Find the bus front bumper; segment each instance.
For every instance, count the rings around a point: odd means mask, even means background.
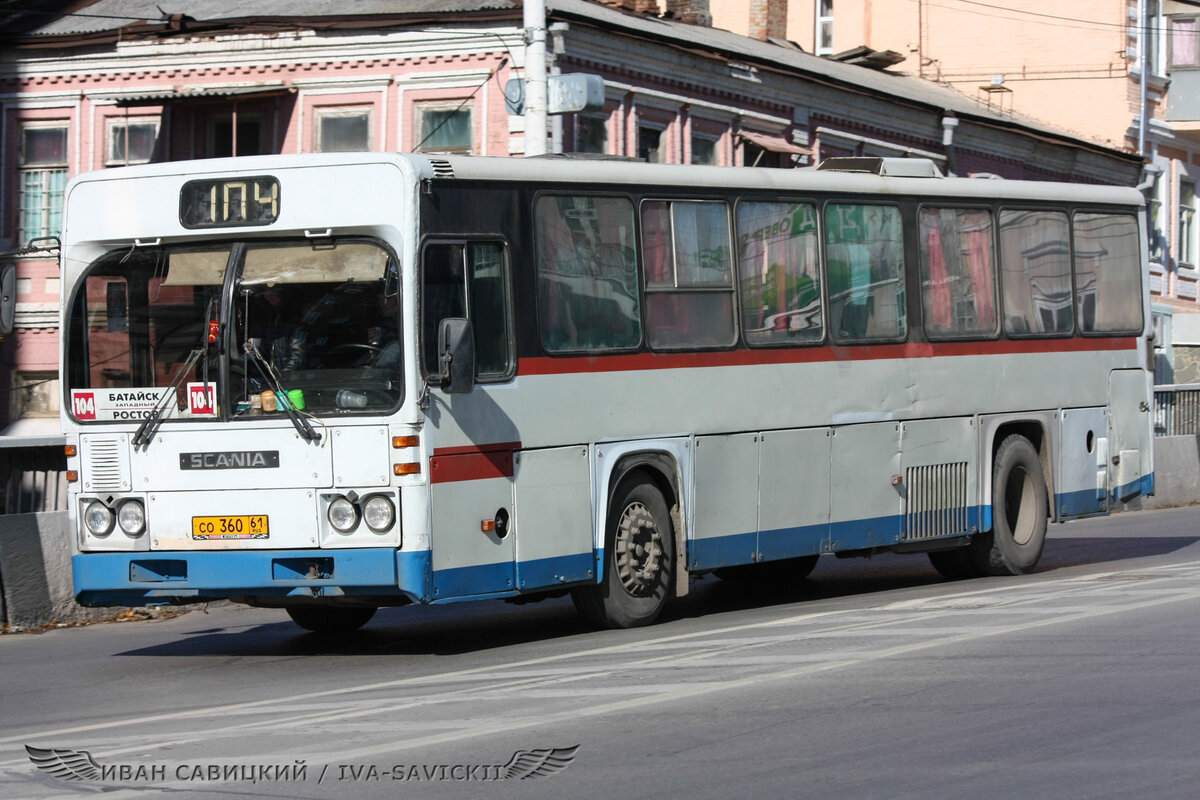
[[[430,581],[429,552],[404,552],[389,548],[328,550],[95,553],[76,554],[72,560],[74,590],[77,602],[85,606],[131,606],[196,603],[220,599],[261,600],[285,604],[289,598],[354,598],[421,602],[428,598]]]

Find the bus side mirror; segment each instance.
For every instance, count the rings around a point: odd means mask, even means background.
[[[467,318],[445,318],[440,321],[438,333],[438,349],[441,366],[440,383],[443,390],[450,394],[468,394],[474,386],[475,352],[472,326]]]
[[[13,331],[16,300],[16,270],[14,265],[10,263],[0,266],[0,339],[6,336]]]

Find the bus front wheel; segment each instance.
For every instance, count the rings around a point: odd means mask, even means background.
[[[1044,547],[1049,515],[1049,495],[1038,452],[1026,437],[1014,434],[1004,439],[995,454],[992,484],[992,530],[974,536],[970,546],[971,556],[982,573],[988,575],[1016,575],[1030,573],[1039,561]]]
[[[670,594],[672,570],[675,556],[674,537],[667,505],[661,492],[644,474],[634,473],[621,481],[613,495],[606,526],[603,578],[598,584],[575,589],[572,594],[576,607],[592,622],[602,627],[625,628],[648,625],[658,617]]]
[[[288,607],[286,611],[296,624],[307,630],[322,634],[348,633],[362,627],[372,618],[376,611],[374,607],[340,606],[326,606],[313,605]]]

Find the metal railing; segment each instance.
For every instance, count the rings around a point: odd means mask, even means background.
[[[1167,436],[1200,434],[1200,382],[1190,384],[1158,385],[1154,386],[1154,427],[1156,436]]]

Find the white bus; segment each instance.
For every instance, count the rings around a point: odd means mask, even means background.
[[[553,158],[525,160],[354,153],[177,162],[83,174],[67,187],[63,241],[62,379],[77,601],[88,606],[201,602],[221,598],[286,610],[300,626],[321,632],[357,628],[381,606],[497,598],[523,601],[570,593],[581,611],[600,626],[647,625],[699,575],[785,581],[804,579],[821,556],[923,551],[947,577],[1028,573],[1039,562],[1048,523],[1102,513],[1153,489],[1150,342],[1142,195],[1129,188],[941,177],[929,161],[843,158],[809,171],[673,166]]]

